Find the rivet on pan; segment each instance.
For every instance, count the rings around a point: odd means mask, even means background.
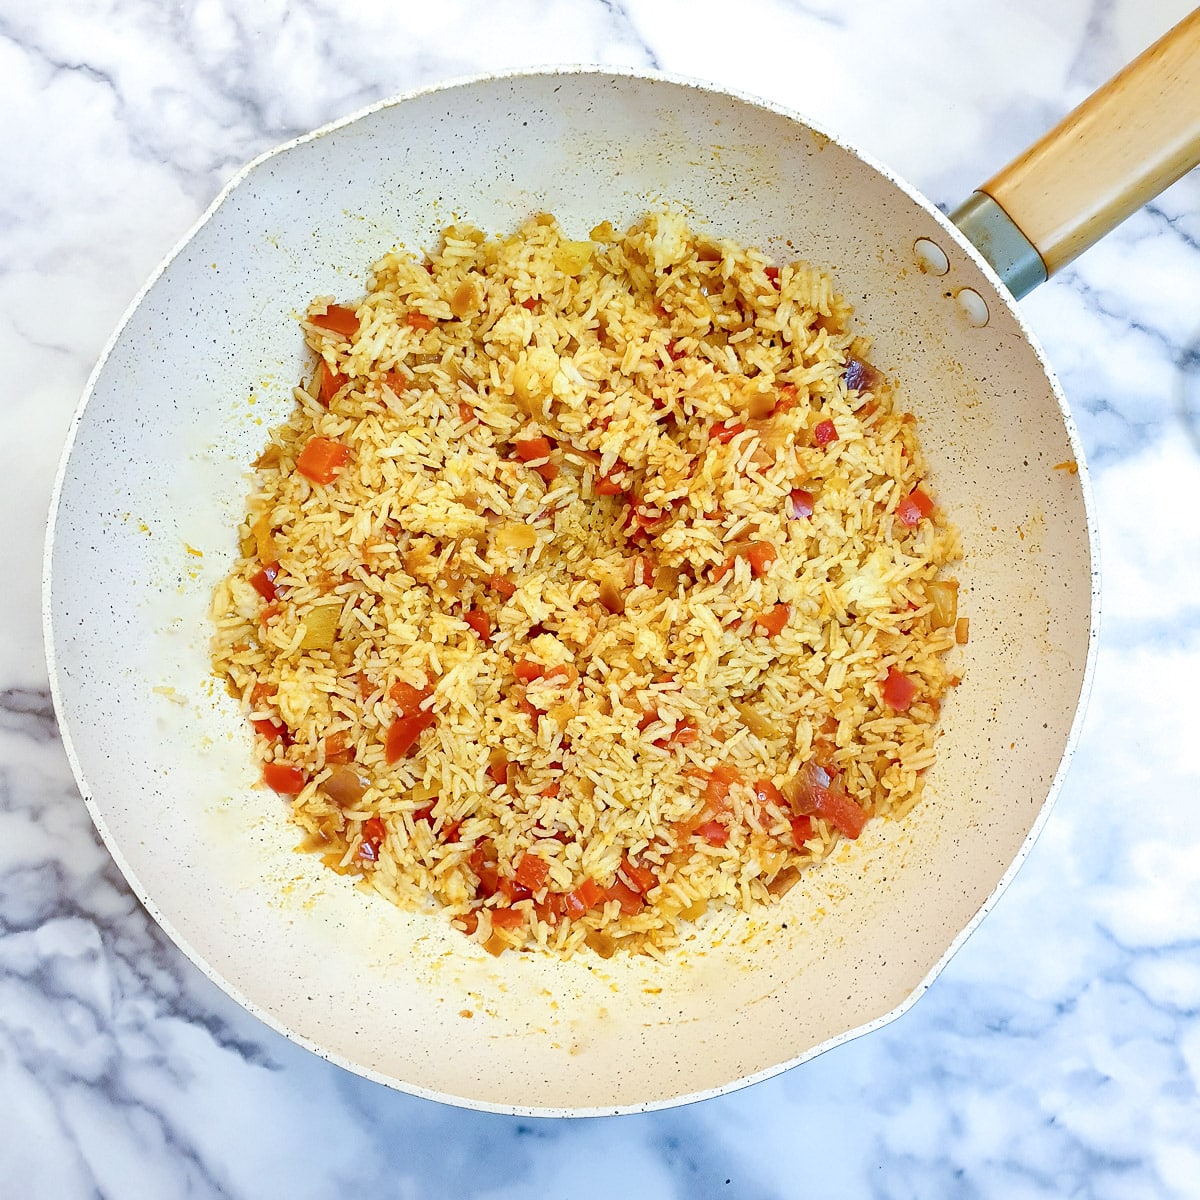
[[[983,297],[977,292],[970,288],[962,288],[956,294],[956,299],[969,324],[975,327],[982,327],[988,324],[990,316],[988,307]]]
[[[918,264],[923,271],[938,276],[945,275],[949,270],[949,261],[947,256],[940,246],[928,238],[920,238],[915,241],[913,248]]]

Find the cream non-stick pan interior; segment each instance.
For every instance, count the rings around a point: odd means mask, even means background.
[[[390,102],[261,159],[238,178],[140,296],[94,375],[62,468],[48,549],[47,630],[55,695],[79,784],[105,841],[143,902],[190,957],[232,995],[279,1030],[350,1069],[416,1093],[507,1112],[578,1113],[657,1107],[765,1076],[892,1015],[919,993],[1015,868],[1052,796],[1090,664],[1095,602],[1084,476],[1066,467],[1079,453],[1062,401],[1010,302],[937,211],[857,153],[781,112],[687,83],[622,74],[568,71],[483,79]],[[299,839],[280,798],[257,784],[244,718],[209,676],[207,610],[212,588],[233,560],[249,465],[271,425],[285,417],[305,360],[295,315],[314,294],[360,295],[370,262],[398,244],[417,250],[458,217],[492,231],[510,231],[530,212],[551,210],[577,238],[605,218],[619,225],[666,204],[681,207],[696,227],[831,269],[874,342],[873,361],[899,379],[933,469],[931,488],[963,532],[960,611],[970,619],[970,644],[954,654],[963,680],[945,707],[939,754],[920,807],[901,823],[878,823],[793,890],[768,918],[699,929],[676,961],[487,955],[433,912],[404,914],[293,849]],[[950,268],[941,276],[920,269],[913,243],[925,237],[943,248]],[[957,296],[969,287],[987,302],[987,324],[971,325]]]

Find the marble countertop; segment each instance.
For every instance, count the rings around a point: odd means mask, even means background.
[[[0,81],[8,110],[0,249],[0,344],[9,373],[6,469],[0,476],[6,552],[0,690],[0,1196],[38,1198],[333,1196],[351,1192],[401,1198],[704,1197],[1200,1197],[1200,775],[1195,728],[1200,711],[1200,436],[1200,175],[1188,176],[1023,304],[1067,392],[1093,474],[1104,575],[1104,613],[1094,691],[1077,754],[1045,831],[1009,891],[928,992],[905,1017],[766,1083],[689,1107],[644,1116],[552,1122],[472,1113],[397,1094],[332,1067],[261,1026],[194,969],[142,910],[92,829],[57,736],[40,638],[40,555],[52,480],[69,420],[100,347],[143,280],[243,161],[281,141],[384,96],[452,76],[511,66],[573,61],[656,67],[760,94],[838,129],[948,208],[1187,11],[1188,0],[836,0],[521,0],[412,6],[360,0],[49,0],[40,6],[0,0]]]

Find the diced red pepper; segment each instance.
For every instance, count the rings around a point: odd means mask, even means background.
[[[673,361],[677,361],[686,356],[687,351],[678,347],[677,339],[670,339],[666,345],[666,351],[669,358]],[[664,311],[661,315],[665,316],[667,315]]]
[[[787,383],[779,386],[777,390],[778,396],[772,415],[789,411],[798,405],[798,388],[796,384]]]
[[[322,437],[313,437],[308,442],[297,460],[297,470],[315,483],[327,484],[332,481],[337,470],[344,466],[350,458],[350,449],[343,444],[335,440]]]
[[[350,742],[348,733],[339,731],[326,737],[324,754],[326,763],[332,765],[338,765],[347,764],[355,759],[355,748]]]
[[[277,566],[273,565],[263,568],[248,581],[264,600],[270,602],[276,599],[275,581],[278,571]]]
[[[560,469],[557,463],[551,462],[547,462],[531,468],[544,479],[547,484],[553,483],[560,473]]]
[[[764,268],[764,273],[770,281],[778,287],[778,283],[780,271],[779,267],[771,266]]]
[[[531,297],[520,302],[522,307],[532,312],[536,312],[540,311],[541,303],[540,299]]]
[[[372,862],[378,861],[380,847],[386,836],[386,828],[382,820],[376,816],[364,822],[362,826],[362,839],[358,851],[359,857]]]
[[[755,616],[755,625],[763,630],[768,637],[775,637],[786,627],[790,614],[790,606],[785,603],[777,603],[769,609]]]
[[[657,744],[664,744],[668,746],[682,746],[691,744],[698,740],[699,732],[695,725],[687,719],[683,719],[676,722],[674,730]]]
[[[482,641],[489,642],[494,626],[491,618],[483,609],[473,608],[464,614],[464,620],[478,636]]]
[[[513,446],[518,457],[525,462],[548,458],[553,448],[549,440],[543,435],[516,441]]]
[[[540,791],[539,795],[544,798],[556,798],[560,795],[561,789],[561,784],[556,781],[549,784]]]
[[[502,575],[494,574],[487,579],[487,586],[504,600],[511,598],[517,592],[517,585]]]
[[[419,331],[429,331],[433,329],[436,323],[434,319],[423,313],[410,311],[406,317],[406,322],[410,328]]]
[[[524,920],[524,916],[520,911],[507,907],[498,907],[491,910],[491,920],[494,928],[511,931],[520,927]]]
[[[645,905],[645,901],[640,893],[629,886],[618,876],[610,886],[606,889],[605,900],[617,900],[624,915],[634,915],[641,911]]]
[[[360,323],[355,311],[349,307],[338,305],[330,305],[324,314],[313,315],[309,318],[313,324],[341,335],[347,339],[351,338],[357,333]]]
[[[907,711],[916,695],[916,685],[911,678],[892,667],[889,671],[882,688],[882,698],[887,705],[894,710],[900,712]]]
[[[577,888],[563,895],[562,900],[564,915],[572,919],[578,919],[594,908],[605,899],[605,891],[591,879],[586,879]]]
[[[745,551],[745,556],[750,564],[753,575],[757,578],[761,578],[767,571],[771,564],[776,561],[778,554],[774,546],[770,542],[756,541],[750,543]]]
[[[798,775],[784,787],[794,816],[799,817],[818,815],[831,823],[848,838],[857,839],[867,820],[866,814],[837,784],[831,770],[813,758],[805,763]]]
[[[733,440],[736,436],[745,431],[746,427],[743,423],[733,420],[728,420],[712,425],[709,431],[710,439],[720,444],[726,444]]]
[[[263,777],[267,785],[280,794],[295,795],[302,791],[306,782],[306,776],[301,768],[284,762],[271,761],[264,764]]]
[[[463,823],[462,821],[453,821],[445,824],[440,832],[440,840],[445,843],[452,843],[458,840],[458,835]]]
[[[907,527],[911,528],[916,526],[922,518],[928,517],[932,513],[934,505],[932,499],[918,487],[899,503],[896,511],[898,519]]]
[[[826,419],[817,423],[812,432],[813,444],[819,447],[826,446],[839,439],[833,420]]]
[[[413,812],[412,816],[414,823],[421,820],[432,824],[433,816],[436,806],[436,800]]]
[[[546,860],[535,854],[527,851],[518,863],[514,875],[516,881],[531,892],[536,892],[544,887],[549,877],[550,867]]]
[[[509,784],[509,773],[511,765],[506,759],[501,758],[496,761],[489,764],[486,773],[496,784],[505,785]]]
[[[465,401],[459,401],[457,405],[460,419],[463,423],[468,424],[475,420],[477,415],[474,408]]]
[[[393,722],[388,731],[385,746],[385,758],[390,765],[411,754],[415,747],[421,734],[435,723],[435,717],[433,713],[422,710],[412,715],[402,716]]]
[[[622,876],[634,890],[644,895],[658,885],[657,877],[652,869],[643,865],[636,864],[627,856],[622,859],[620,870]]]
[[[789,519],[810,519],[814,510],[814,495],[806,489],[796,488],[791,491],[787,505],[787,515]]]
[[[500,876],[498,886],[498,891],[507,898],[510,904],[516,903],[531,898],[533,892],[513,878]]]
[[[348,377],[332,370],[327,363],[321,362],[320,380],[318,390],[318,400],[327,407],[335,395],[349,382]]]
[[[720,847],[728,843],[729,831],[726,825],[716,820],[710,820],[696,827],[694,834],[712,845]]]
[[[499,888],[499,874],[495,858],[494,846],[489,841],[476,847],[469,857],[468,864],[479,880],[476,890],[478,896],[485,898],[495,893]]]

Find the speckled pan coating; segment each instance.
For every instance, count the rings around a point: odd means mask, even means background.
[[[412,1093],[504,1112],[579,1115],[655,1108],[728,1090],[779,1071],[897,1016],[923,991],[1003,889],[1042,825],[1073,744],[1094,653],[1098,597],[1086,475],[1066,404],[1029,332],[987,268],[932,206],[856,150],[770,106],[667,78],[572,69],[477,79],[385,103],[263,156],[239,175],[141,293],[99,363],[76,417],[60,473],[46,550],[45,627],[56,704],[79,785],[103,839],[147,908],[198,966],[252,1012],[325,1058]],[[550,210],[578,237],[603,218],[620,225],[662,202],[681,206],[695,226],[831,269],[876,341],[875,362],[900,378],[934,470],[932,487],[964,531],[961,607],[972,628],[924,802],[903,824],[878,826],[795,889],[774,914],[716,945],[701,933],[677,963],[487,955],[432,916],[403,914],[290,850],[297,839],[278,797],[254,785],[248,734],[234,704],[209,679],[206,612],[212,586],[232,561],[249,463],[269,426],[285,415],[304,354],[293,316],[313,294],[358,295],[370,262],[398,242],[419,249],[459,215],[490,231],[510,231],[530,210]],[[948,275],[922,274],[912,251],[917,237],[932,238],[950,257]],[[974,287],[991,310],[987,326],[972,328],[953,296]]]

